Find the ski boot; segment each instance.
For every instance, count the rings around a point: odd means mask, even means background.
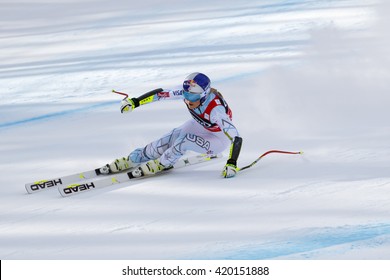
[[[134,163],[128,158],[123,157],[113,161],[113,162],[104,166],[100,168],[99,168],[97,172],[101,174],[109,174],[121,172],[125,170],[130,169],[138,165]]]
[[[132,172],[133,177],[141,177],[147,175],[153,175],[160,172],[171,168],[163,166],[158,159],[155,160],[151,160],[142,164]]]

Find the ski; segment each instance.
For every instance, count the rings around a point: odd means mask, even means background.
[[[112,185],[130,181],[131,180],[137,178],[145,177],[145,176],[139,167],[132,169],[129,171],[116,174],[112,175],[112,174],[107,178],[100,179],[98,178],[93,178],[85,182],[76,183],[65,186],[62,184],[58,189],[60,193],[63,197],[67,197],[73,195],[81,193],[95,189],[100,188],[106,187]],[[209,160],[217,158],[222,157],[222,155],[214,155],[212,156],[204,154],[198,154],[200,155],[191,156],[184,158],[180,159],[171,169],[173,168],[177,169],[182,167],[196,164],[209,161]]]
[[[46,180],[35,181],[35,182],[25,184],[25,187],[28,193],[30,194],[45,190],[51,189],[62,186],[67,186],[68,184],[78,182],[83,180],[92,179],[99,177],[105,177],[111,174],[103,174],[100,172],[100,168],[94,169],[82,172],[64,176]]]

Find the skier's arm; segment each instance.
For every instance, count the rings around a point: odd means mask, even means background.
[[[153,90],[142,95],[136,98],[132,98],[128,97],[122,100],[120,109],[121,113],[125,113],[130,112],[141,105],[143,105],[157,101],[167,99],[175,99],[182,98],[182,91],[180,90],[165,90],[161,88],[160,88]]]
[[[212,111],[210,115],[212,122],[218,123],[218,125],[228,138],[230,139],[231,143],[229,157],[225,166],[222,172],[222,176],[226,178],[234,177],[238,171],[237,162],[241,149],[242,144],[242,140],[237,129],[234,125],[232,121],[226,113],[224,106],[216,106]]]
[[[240,152],[242,144],[242,138],[238,136],[235,136],[233,140],[230,147],[229,159],[227,161],[222,171],[222,176],[225,178],[230,178],[235,176],[239,169],[237,166],[237,162]]]

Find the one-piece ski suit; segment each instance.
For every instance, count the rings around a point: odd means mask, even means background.
[[[216,89],[212,89],[203,99],[199,107],[191,109],[185,104],[193,118],[154,141],[142,148],[138,148],[130,153],[129,158],[135,163],[140,163],[155,159],[159,159],[161,164],[165,166],[171,166],[175,164],[178,159],[184,155],[186,151],[193,151],[198,153],[215,155],[224,151],[230,146],[236,137],[239,137],[239,133],[232,121],[232,112],[221,94]],[[177,90],[163,90],[148,97],[144,104],[152,102],[170,99],[180,99],[184,101],[183,92],[182,88]]]

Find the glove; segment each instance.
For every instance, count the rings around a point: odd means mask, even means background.
[[[127,97],[121,101],[121,108],[120,106],[121,113],[128,113],[134,110],[134,109],[139,106],[136,106],[137,102],[136,98],[131,98]]]
[[[225,178],[230,178],[235,176],[238,171],[238,169],[236,165],[232,164],[226,164],[224,167],[224,168],[222,172],[222,176]]]
[[[239,170],[237,166],[237,159],[239,155],[242,143],[242,138],[237,136],[233,139],[230,149],[229,159],[227,161],[222,172],[222,176],[225,178],[229,178],[234,177]]]

